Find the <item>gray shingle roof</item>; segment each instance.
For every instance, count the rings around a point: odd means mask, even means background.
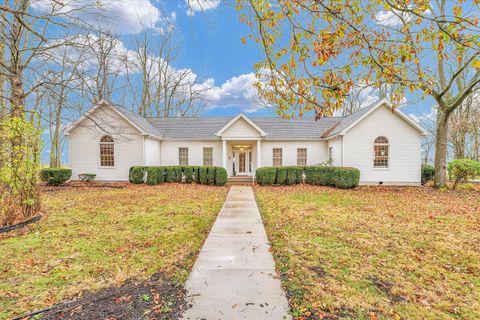
[[[334,136],[338,134],[355,122],[368,112],[371,109],[376,106],[377,106],[378,102],[379,101],[376,102],[371,104],[353,113],[342,118],[338,125],[333,128],[332,128],[331,132],[328,132],[325,136],[324,134],[325,139],[327,137]]]
[[[338,134],[360,118],[379,103],[377,102],[363,108],[356,112],[345,117],[325,117],[316,121],[313,117],[294,118],[288,119],[277,117],[249,117],[257,126],[267,133],[264,140],[304,140],[326,138]],[[115,108],[146,133],[167,139],[204,140],[214,140],[221,139],[215,134],[227,124],[234,117],[181,117],[159,118],[146,118],[141,116],[136,113],[119,106],[112,106]]]
[[[307,118],[300,118],[286,119],[278,117],[250,117],[249,119],[267,133],[264,140],[294,140],[319,139],[324,132],[341,119],[340,117],[325,118],[315,121],[313,117]],[[220,117],[200,117],[192,118],[184,117],[182,118],[147,118],[150,122],[160,133],[163,138],[168,139],[183,139],[204,140],[219,139],[215,134],[227,124],[232,118]]]
[[[118,106],[115,105],[111,107],[113,107],[121,113],[143,131],[148,134],[160,137],[162,136],[160,132],[144,117],[140,115],[125,108]]]

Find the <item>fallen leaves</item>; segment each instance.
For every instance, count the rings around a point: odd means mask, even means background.
[[[440,191],[432,188],[372,187],[362,187],[352,190],[343,190],[305,185],[285,187],[256,187],[256,197],[265,223],[275,260],[296,319],[326,319],[349,318],[384,319],[423,319],[480,318],[480,306],[475,302],[480,293],[479,281],[480,249],[480,188],[457,191]]]
[[[180,282],[184,281],[205,238],[226,197],[228,188],[191,185],[166,184],[153,187],[124,184],[121,188],[103,187],[69,186],[65,188],[50,188],[43,191],[43,204],[48,213],[47,218],[23,234],[0,240],[0,271],[0,318],[9,318],[77,296],[84,290],[94,291],[104,287],[120,284],[131,277],[147,278],[154,272],[160,271]],[[159,308],[159,312],[166,312],[169,308],[166,302]]]

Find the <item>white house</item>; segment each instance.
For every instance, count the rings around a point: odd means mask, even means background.
[[[249,176],[254,174],[256,168],[266,166],[315,165],[330,162],[336,166],[357,167],[361,173],[360,184],[420,185],[421,149],[421,137],[427,133],[421,126],[397,108],[393,110],[388,101],[382,100],[345,117],[326,117],[316,121],[311,117],[288,119],[276,117],[248,117],[242,113],[232,118],[216,117],[146,118],[124,108],[102,101],[65,131],[70,141],[70,163],[75,180],[80,173],[97,173],[97,180],[112,181],[127,181],[130,166],[201,165],[224,166],[230,176]]]

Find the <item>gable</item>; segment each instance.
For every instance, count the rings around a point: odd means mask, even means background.
[[[244,137],[257,138],[261,136],[261,133],[243,118],[239,118],[232,124],[222,133],[222,137],[228,137],[232,138],[237,137]]]
[[[401,110],[397,108],[393,110],[391,104],[385,99],[380,101],[363,108],[358,111],[351,114],[342,119],[341,121],[325,133],[322,137],[328,139],[334,137],[338,135],[344,135],[353,128],[357,126],[364,121],[369,118],[374,113],[378,110],[382,110],[388,112],[391,116],[398,117],[398,119],[404,122],[404,124],[409,126],[420,134],[425,136],[427,133],[423,127],[401,111]]]
[[[80,126],[97,127],[98,131],[109,132],[113,132],[120,131],[126,127],[132,127],[141,134],[156,139],[161,139],[159,133],[151,124],[147,119],[133,112],[121,107],[115,106],[103,100],[95,106],[81,117],[81,118],[68,126],[63,134],[68,135]],[[116,124],[112,119],[123,124],[127,123],[127,126],[116,127]]]
[[[105,105],[101,105],[86,114],[69,128],[67,129],[65,134],[94,134],[94,136],[99,137],[106,134],[112,135],[115,139],[120,140],[129,136],[142,134],[140,133],[142,132],[110,107]]]
[[[397,113],[386,107],[382,107],[374,110],[366,117],[356,124],[356,125],[346,132],[345,136],[359,135],[360,136],[366,136],[370,133],[372,134],[370,139],[373,139],[377,136],[383,135],[388,136],[419,136],[421,133]]]

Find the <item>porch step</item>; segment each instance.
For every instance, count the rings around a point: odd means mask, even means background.
[[[253,177],[249,176],[232,176],[227,179],[227,184],[230,185],[249,185],[253,183]]]

